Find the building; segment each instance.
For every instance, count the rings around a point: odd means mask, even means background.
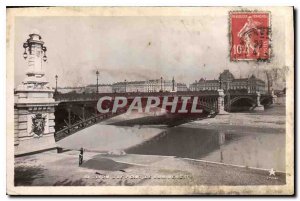
[[[186,84],[184,83],[177,83],[177,91],[189,91],[189,90]]]
[[[83,93],[85,91],[85,87],[57,87],[57,90],[58,92],[63,94],[68,93]]]
[[[182,90],[183,91],[187,91],[188,88],[187,88],[186,84],[180,83],[176,83],[175,79],[174,78],[171,80],[156,79],[141,81],[134,81],[118,82],[113,84],[112,87],[112,92],[116,93],[129,92],[158,92],[162,91],[167,92],[174,92]]]
[[[218,90],[219,88],[219,81],[217,80],[208,80],[201,78],[199,81],[195,80],[195,82],[191,84],[189,88],[190,88],[191,91],[196,91],[213,90]]]
[[[249,93],[255,93],[257,92],[264,93],[266,92],[265,87],[265,82],[257,78],[253,75],[252,76],[248,78],[244,78],[236,79],[235,78],[232,73],[228,70],[224,70],[220,75],[218,80],[207,80],[202,78],[198,81],[196,81],[190,85],[190,90],[193,91],[215,91],[221,88],[225,91],[246,91]]]
[[[171,80],[166,80],[160,79],[150,80],[146,81],[146,85],[147,91],[145,92],[157,92],[161,91],[166,92],[176,92],[177,90],[177,84],[174,78]]]
[[[112,93],[112,85],[110,84],[99,84],[98,87],[98,93]],[[97,91],[97,85],[95,84],[91,84],[93,85],[87,85],[85,88],[84,92],[87,93],[96,93]]]
[[[63,94],[68,93],[96,93],[97,91],[97,85],[86,85],[88,86],[76,87],[58,87],[57,90],[58,92]],[[112,85],[108,84],[99,84],[98,87],[98,92],[101,93],[112,93]]]
[[[115,93],[133,92],[145,92],[146,90],[146,88],[145,81],[131,81],[127,82],[128,81],[124,82],[119,82],[112,84],[112,92]]]

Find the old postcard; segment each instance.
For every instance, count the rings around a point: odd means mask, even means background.
[[[7,193],[11,195],[148,195],[294,195],[294,44],[293,7],[45,7],[41,8],[7,8]]]

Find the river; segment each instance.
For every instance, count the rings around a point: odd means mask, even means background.
[[[94,151],[114,153],[148,155],[163,155],[197,159],[223,163],[268,169],[274,168],[276,170],[285,171],[285,106],[276,106],[267,109],[263,112],[251,113],[238,113],[230,114],[230,122],[238,122],[245,118],[245,123],[228,124],[224,123],[224,119],[229,117],[210,119],[203,121],[199,120],[191,123],[188,123],[173,127],[168,127],[164,125],[134,125],[134,123],[129,126],[107,125],[107,123],[126,121],[128,119],[139,119],[143,118],[146,122],[145,116],[138,115],[134,117],[127,118],[126,115],[121,116],[109,121],[104,124],[98,124],[83,130],[63,140],[59,143],[64,148],[77,149],[83,147],[88,150]]]

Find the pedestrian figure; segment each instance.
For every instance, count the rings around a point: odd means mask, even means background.
[[[82,165],[83,161],[83,148],[80,149],[79,160],[79,166]]]

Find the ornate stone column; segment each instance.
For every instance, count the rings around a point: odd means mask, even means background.
[[[56,147],[54,136],[55,129],[54,128],[55,123],[54,122],[55,117],[54,115],[55,105],[58,105],[53,98],[54,89],[48,86],[48,83],[44,75],[43,64],[47,59],[46,52],[47,50],[38,31],[33,31],[23,46],[25,50],[23,56],[26,61],[27,59],[27,72],[24,81],[15,90],[15,155],[25,154],[48,150]]]
[[[226,114],[227,114],[229,113],[225,111],[224,106],[224,96],[225,98],[224,90],[222,89],[218,89],[218,96],[219,94],[218,99],[218,114],[223,114],[221,115]]]
[[[256,107],[253,109],[256,111],[264,111],[264,107],[265,106],[261,105],[260,100],[261,95],[260,92],[257,91],[256,94],[257,95],[256,98]]]
[[[275,94],[273,88],[271,91],[272,100],[272,104],[273,104],[277,103],[277,96]]]

